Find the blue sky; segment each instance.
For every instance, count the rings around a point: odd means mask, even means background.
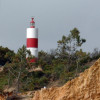
[[[30,23],[29,24],[31,16],[33,16],[35,17],[36,27],[40,28],[39,29],[39,50],[43,50],[48,51],[51,49],[55,49],[57,46],[57,41],[61,39],[62,35],[68,35],[70,31],[71,30],[75,27],[77,27],[79,29],[81,37],[85,38],[87,41],[82,47],[84,51],[91,52],[92,52],[94,48],[99,48],[100,50],[100,45],[99,41],[100,35],[100,0],[0,0],[0,45],[7,47],[15,51],[16,52],[20,46],[27,44],[26,43],[26,28],[29,27]]]

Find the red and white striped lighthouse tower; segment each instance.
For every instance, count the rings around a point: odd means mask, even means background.
[[[27,44],[27,50],[30,50],[31,54],[31,55],[35,57],[35,59],[32,59],[31,62],[35,62],[38,57],[38,30],[39,29],[35,28],[35,24],[34,19],[33,17],[30,23],[30,28],[27,28],[27,36],[26,34],[27,41],[26,46]]]

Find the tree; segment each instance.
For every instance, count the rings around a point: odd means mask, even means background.
[[[73,28],[75,29],[71,30],[69,35],[67,36],[62,36],[62,39],[58,41],[57,40],[58,46],[58,48],[57,49],[59,53],[65,54],[66,52],[71,55],[72,54],[76,52],[77,48],[82,46],[82,44],[86,42],[86,40],[82,38],[80,38],[80,33],[78,29],[77,28]]]
[[[67,58],[66,64],[67,66],[67,70],[69,70],[69,68],[73,62],[74,61],[76,61],[73,59],[77,59],[77,55],[75,55],[75,54],[78,49],[78,48],[82,46],[82,44],[86,42],[86,40],[80,37],[80,33],[78,29],[77,28],[73,28],[75,29],[71,30],[69,35],[67,36],[62,36],[62,39],[58,41],[57,40],[58,45],[57,52],[59,58],[60,56],[60,59],[66,59]]]
[[[77,50],[75,54],[77,59],[76,60],[77,65],[76,72],[76,76],[80,71],[81,73],[82,68],[79,66],[81,66],[88,62],[90,58],[90,53],[83,52],[83,50],[81,49],[79,50]]]
[[[26,56],[27,54],[30,55],[30,52],[26,50],[26,47],[24,46],[23,45],[21,49],[20,47],[17,53],[17,55],[16,53],[14,59],[13,57],[13,62],[9,64],[6,64],[5,66],[8,70],[8,84],[9,86],[11,82],[11,86],[13,83],[16,84],[17,88],[17,92],[19,92],[19,91],[22,87],[23,86],[22,82],[26,82],[27,80],[27,79],[24,81],[22,81],[25,76],[27,76],[29,63],[27,61]]]
[[[94,48],[93,52],[91,54],[91,59],[98,59],[100,56],[100,52],[98,48]]]
[[[50,64],[51,64],[53,59],[54,59],[56,54],[55,50],[52,49],[52,51],[51,49],[49,53],[45,52],[42,50],[39,52],[39,56],[38,63],[42,65],[47,64],[45,63]]]
[[[5,65],[6,62],[10,62],[11,64],[12,59],[15,54],[14,51],[11,50],[6,47],[5,48],[1,46],[0,47],[0,65]]]

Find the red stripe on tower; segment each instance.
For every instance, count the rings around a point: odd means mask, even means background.
[[[36,38],[27,38],[27,49],[29,47],[38,48],[38,39]]]

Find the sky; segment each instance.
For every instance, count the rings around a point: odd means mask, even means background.
[[[22,45],[26,45],[26,30],[29,26],[30,28],[30,21],[32,16],[36,17],[35,18],[36,27],[39,29],[39,50],[50,51],[50,49],[56,49],[57,47],[57,41],[60,40],[63,35],[65,35],[67,36],[74,27],[78,28],[80,32],[81,37],[86,39],[87,40],[86,42],[82,47],[84,51],[89,52],[91,52],[95,49],[93,48],[98,48],[100,49],[100,6],[100,0],[0,0],[0,46],[7,47],[16,52],[17,52],[18,48],[22,47]]]

